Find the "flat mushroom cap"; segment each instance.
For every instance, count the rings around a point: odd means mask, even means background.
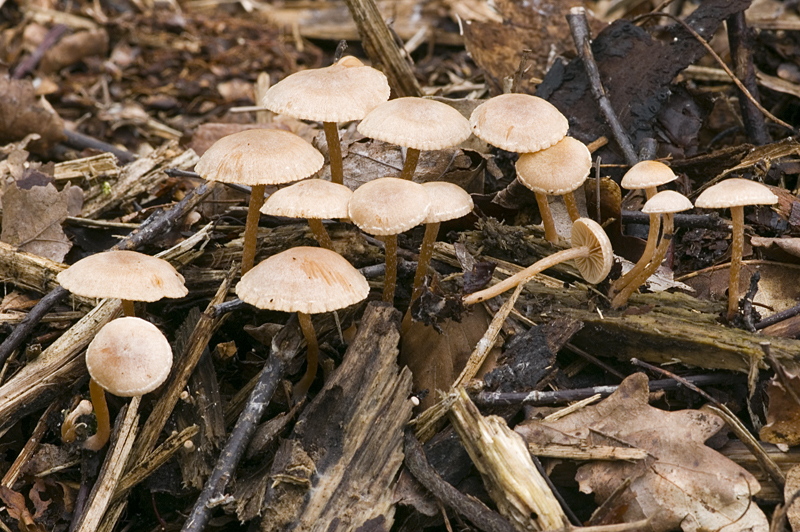
[[[457,185],[448,182],[432,181],[421,184],[429,195],[431,203],[431,208],[424,223],[433,223],[451,220],[459,218],[471,212],[474,206],[471,196],[463,189]]]
[[[732,178],[719,182],[702,192],[695,202],[695,207],[711,209],[761,204],[768,205],[776,203],[779,199],[765,186],[756,182],[740,178]]]
[[[66,289],[79,296],[97,298],[118,298],[123,300],[153,302],[165,297],[178,298],[186,296],[188,291],[184,284],[184,277],[168,262],[162,259],[133,251],[119,251],[97,253],[80,260],[57,275],[57,281]]]
[[[263,214],[296,218],[325,219],[339,219],[348,217],[348,204],[353,192],[346,186],[319,179],[309,179],[292,184],[275,192],[269,196],[260,210]]]
[[[378,70],[364,65],[355,57],[345,57],[329,67],[300,71],[288,76],[268,89],[261,103],[271,111],[303,120],[330,122],[342,122],[362,119],[376,106],[388,100],[391,91],[386,76]]]
[[[674,181],[677,177],[668,166],[657,161],[646,160],[641,161],[630,168],[623,177],[620,184],[622,188],[633,190],[646,189],[652,187],[656,187]]]
[[[327,249],[314,247],[295,247],[267,258],[244,275],[234,290],[240,299],[258,308],[288,312],[302,312],[308,314],[327,312],[347,307],[366,298],[369,293],[369,284],[362,274],[345,259],[336,253]]]
[[[561,195],[575,190],[583,184],[591,169],[592,163],[591,155],[587,147],[581,142],[571,137],[565,137],[554,145],[541,151],[530,153],[523,153],[519,158],[516,165],[518,179],[528,188],[541,194],[552,195]]]
[[[401,233],[424,222],[431,207],[431,200],[425,188],[421,185],[408,180],[390,177],[383,177],[371,181],[361,186],[354,192],[349,204],[349,217],[352,222],[365,232],[374,235],[393,235]]]
[[[430,99],[411,97],[405,97],[388,101],[378,106],[368,113],[358,126],[358,131],[365,136],[400,146],[422,150],[437,150],[457,145],[467,139],[471,133],[469,121],[449,105]]]
[[[559,112],[557,108],[545,100],[531,95],[516,94],[505,94],[492,98],[475,108],[470,118],[473,133],[489,144],[508,151],[520,153],[536,152],[552,146],[565,136],[569,127],[566,117]]]
[[[170,344],[156,326],[142,319],[133,317],[123,317],[112,321],[103,326],[88,346],[86,354],[86,364],[90,375],[101,387],[116,396],[127,397],[143,395],[154,390],[166,380],[171,370],[173,359]]]
[[[601,226],[596,222],[587,218],[579,218],[572,226],[571,242],[573,248],[585,246],[590,248],[589,256],[573,260],[576,266],[584,279],[591,284],[597,284],[607,277],[613,264],[613,250],[609,238]]]
[[[323,155],[310,144],[300,137],[287,131],[268,129],[253,129],[239,132],[223,137],[212,145],[200,158],[195,167],[195,171],[207,180],[246,185],[269,185],[289,183],[308,177],[322,168],[324,161]]]
[[[680,212],[694,208],[691,201],[683,195],[675,191],[667,190],[656,194],[643,205],[642,212],[650,214],[666,214]]]

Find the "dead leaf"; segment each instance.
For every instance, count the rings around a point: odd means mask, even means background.
[[[34,483],[29,492],[30,499],[34,505],[35,511],[33,518],[35,520],[41,518],[52,502],[52,499],[43,499],[41,495],[46,492],[47,488],[43,479],[37,478]]]
[[[742,530],[766,532],[769,526],[765,515],[751,499],[760,489],[758,481],[746,470],[703,443],[723,427],[725,422],[712,414],[696,410],[669,412],[648,406],[648,378],[640,372],[625,379],[616,392],[597,405],[589,406],[553,422],[531,421],[523,423],[516,429],[529,443],[544,446],[550,443],[573,445],[626,445],[646,450],[649,458],[635,462],[590,462],[580,467],[576,476],[582,492],[595,494],[597,502],[605,501],[627,478],[631,481],[608,514],[628,522],[649,518],[652,531],[663,532],[681,527],[685,532],[714,531],[732,532]]]
[[[784,489],[784,499],[787,504],[800,488],[800,465],[793,465],[786,474],[786,483]],[[786,516],[792,532],[800,532],[800,499],[793,502],[787,509]]]
[[[97,29],[77,33],[63,37],[60,41],[45,53],[39,65],[40,70],[45,73],[51,73],[76,63],[87,57],[96,56],[105,56],[108,50],[109,36],[105,29]]]
[[[6,510],[10,516],[18,521],[19,528],[21,532],[47,532],[44,528],[36,523],[30,513],[26,506],[24,497],[21,493],[16,492],[5,486],[0,486],[0,497],[6,505]]]
[[[32,151],[45,151],[54,144],[62,141],[66,138],[63,132],[64,124],[62,120],[46,101],[37,99],[33,85],[29,80],[13,80],[0,76],[0,92],[3,96],[0,100],[0,143],[6,143],[21,140],[28,134],[35,133],[42,137],[37,141],[28,144]]]
[[[795,237],[775,238],[754,236],[750,238],[752,247],[760,247],[772,252],[777,249],[794,258],[800,258],[800,238]],[[776,256],[774,260],[780,260]]]
[[[766,387],[768,398],[767,423],[759,432],[760,438],[766,442],[794,446],[800,444],[800,406],[790,392],[786,390],[784,383],[774,375]],[[796,375],[785,370],[788,378],[788,382],[795,394],[800,394],[800,376]]]

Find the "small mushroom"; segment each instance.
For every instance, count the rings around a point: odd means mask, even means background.
[[[743,251],[744,229],[744,205],[768,205],[775,204],[779,198],[765,186],[759,183],[739,178],[723,180],[702,192],[695,202],[695,207],[709,209],[730,208],[733,225],[732,230],[731,258],[727,317],[730,321],[738,311],[739,278]]]
[[[66,416],[62,424],[61,431],[61,438],[64,443],[71,443],[77,438],[77,430],[80,425],[82,425],[77,422],[80,417],[91,413],[93,409],[91,401],[85,400],[81,400],[77,406],[70,412]]]
[[[241,300],[258,308],[287,312],[296,312],[307,344],[307,368],[305,374],[295,386],[293,392],[294,398],[298,399],[305,395],[315,378],[318,361],[318,344],[310,315],[338,310],[354,304],[366,298],[369,293],[369,285],[366,279],[346,260],[335,252],[323,248],[309,247],[296,247],[274,255],[261,262],[241,278],[235,290]]]
[[[555,265],[568,260],[574,260],[577,268],[586,281],[593,284],[598,283],[607,277],[613,263],[613,249],[608,237],[602,227],[596,222],[587,218],[580,218],[573,223],[571,235],[572,247],[555,253],[538,261],[525,269],[488,288],[468,295],[463,298],[464,305],[470,305],[490,299],[514,287],[527,282],[534,276]]]
[[[171,348],[168,341],[155,325],[139,318],[125,317],[114,320],[103,326],[89,345],[86,354],[86,363],[90,378],[90,393],[98,424],[97,432],[84,442],[84,448],[97,452],[107,443],[110,433],[110,422],[108,409],[105,397],[105,391],[121,397],[141,396],[154,390],[166,380],[171,370],[173,360]]]

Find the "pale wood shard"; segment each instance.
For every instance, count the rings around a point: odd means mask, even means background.
[[[121,170],[117,163],[116,157],[111,153],[104,153],[93,156],[59,163],[54,166],[54,178],[56,182],[71,180],[87,180],[91,181],[99,178],[112,179],[116,179],[119,175]]]
[[[261,528],[262,532],[283,530],[304,531],[354,530],[371,521],[382,519],[386,530],[391,526],[394,514],[392,487],[403,459],[403,430],[411,415],[411,375],[407,368],[399,369],[396,362],[398,351],[400,312],[388,306],[372,303],[365,311],[358,334],[346,353],[342,364],[303,414],[289,439],[284,441],[276,456],[269,474],[270,482],[264,501]]]

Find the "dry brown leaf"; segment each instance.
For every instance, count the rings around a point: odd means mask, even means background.
[[[751,239],[751,246],[765,248],[770,252],[772,248],[776,248],[786,253],[795,258],[800,257],[800,238],[795,237],[775,238],[753,236]]]
[[[18,521],[19,528],[21,532],[46,532],[44,527],[36,523],[26,506],[24,497],[21,493],[16,492],[5,486],[0,486],[0,497],[6,506],[6,510],[10,516]]]
[[[105,56],[108,50],[109,36],[105,29],[97,29],[77,33],[63,37],[60,41],[45,53],[40,63],[40,70],[45,73],[51,73],[76,63],[87,57],[96,56]]]
[[[35,511],[33,518],[34,520],[42,517],[47,509],[54,500],[47,498],[42,498],[42,493],[47,497],[47,488],[44,479],[40,478],[36,478],[29,492],[29,497],[34,505]]]
[[[800,491],[800,465],[795,465],[790,468],[786,475],[786,483],[784,489],[784,499],[787,504],[799,489]],[[789,506],[786,512],[786,516],[792,532],[800,532],[800,499],[797,499]]]
[[[35,91],[31,82],[26,80],[13,80],[0,76],[0,92],[3,96],[0,100],[0,144],[9,143],[23,139],[27,135],[33,133],[40,135],[40,139],[29,144],[32,151],[45,151],[51,146],[65,139],[63,121],[45,100],[40,101],[35,95]]]
[[[760,430],[759,435],[762,440],[770,443],[794,446],[800,444],[800,406],[790,392],[787,391],[783,383],[774,375],[766,387],[768,397],[767,424]],[[796,395],[800,396],[800,377],[785,370],[789,384]]]
[[[703,443],[723,427],[723,421],[712,414],[696,410],[669,412],[648,406],[649,391],[647,377],[639,372],[625,379],[616,392],[599,404],[585,408],[554,422],[530,421],[517,426],[517,430],[529,443],[544,446],[550,443],[604,445],[627,445],[647,451],[649,458],[635,462],[590,462],[580,467],[576,476],[582,492],[594,493],[598,502],[605,501],[627,479],[631,480],[629,487],[619,496],[609,514],[628,522],[649,518],[651,529],[656,532],[665,532],[680,527],[686,532],[713,531],[737,531],[766,532],[769,526],[765,515],[751,499],[760,489],[758,481],[746,470]]]

